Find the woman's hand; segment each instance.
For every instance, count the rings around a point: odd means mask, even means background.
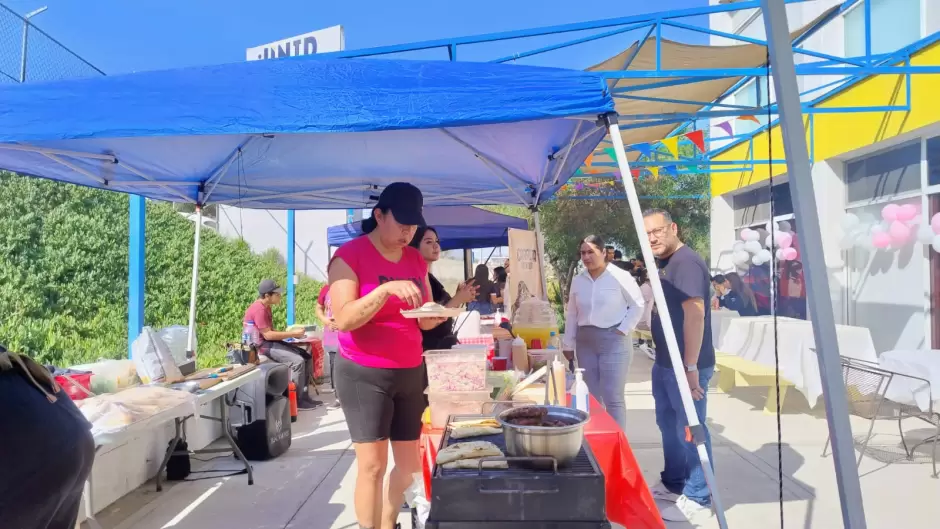
[[[424,331],[428,331],[437,327],[447,321],[448,318],[434,317],[428,317],[424,318],[420,318],[417,320],[420,329]]]
[[[423,302],[423,296],[421,291],[414,282],[405,280],[393,281],[384,284],[380,287],[387,295],[396,297],[413,308],[418,308],[422,306]]]
[[[326,325],[327,330],[334,332],[338,332],[338,327],[336,323],[335,318],[330,318],[326,324]]]
[[[458,285],[457,291],[452,299],[459,305],[462,305],[468,303],[476,298],[479,290],[479,286],[475,284],[475,280],[471,279]]]

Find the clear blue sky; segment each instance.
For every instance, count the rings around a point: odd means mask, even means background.
[[[382,2],[374,0],[307,1],[291,0],[0,0],[20,15],[46,5],[50,9],[33,19],[36,25],[108,74],[245,60],[246,48],[338,24],[345,27],[346,49],[352,49],[592,20],[707,5],[707,0],[630,0],[608,1],[586,0],[476,0],[464,2],[421,0]],[[525,62],[531,64],[584,68],[623,50],[640,36],[634,32],[554,52]],[[461,59],[494,58],[581,36],[573,34],[460,48]],[[704,43],[707,39],[702,34],[668,32],[664,35],[688,42]],[[410,54],[409,58],[446,58],[445,51]],[[683,20],[705,26],[706,18]]]

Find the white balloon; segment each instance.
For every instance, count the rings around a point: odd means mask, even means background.
[[[779,227],[780,231],[787,232],[791,232],[792,228],[790,223],[786,221],[782,221],[779,223]]]
[[[737,241],[733,244],[732,248],[732,252],[735,252],[744,251],[745,242],[741,241]]]
[[[768,248],[772,248],[774,244],[773,237],[770,235],[768,235],[765,240],[764,245],[764,246]]]
[[[760,256],[756,255],[752,258],[751,263],[756,266],[760,266],[765,263],[760,258]]]
[[[742,251],[737,251],[733,253],[732,259],[733,263],[737,265],[746,264],[750,261],[750,256],[747,251],[740,250]]]
[[[766,263],[771,261],[773,257],[773,254],[769,251],[771,250],[763,249],[756,255],[761,259],[762,263]]]
[[[929,224],[922,224],[918,229],[916,236],[918,241],[923,244],[930,244],[934,241],[935,236],[931,227]]]
[[[938,235],[933,239],[932,243],[932,247],[936,252],[940,253],[940,235]]]
[[[760,235],[756,230],[747,229],[742,232],[742,239],[746,241],[759,241]]]
[[[851,230],[860,223],[859,217],[852,213],[846,213],[841,222],[842,229],[847,232]]]
[[[871,234],[877,233],[886,232],[887,230],[886,226],[885,226],[881,223],[877,223],[873,225],[872,225],[870,229]]]
[[[786,261],[786,259],[784,253],[784,249],[778,249],[775,254],[778,261]]]
[[[751,254],[756,254],[762,250],[763,248],[760,243],[755,240],[750,240],[744,244],[744,249]]]
[[[777,230],[780,228],[777,228],[776,224],[771,221],[766,224],[764,228],[766,232],[772,232]]]

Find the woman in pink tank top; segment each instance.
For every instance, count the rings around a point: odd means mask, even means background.
[[[444,322],[442,318],[405,319],[400,311],[419,307],[430,299],[428,267],[419,251],[408,246],[419,226],[424,226],[422,193],[415,186],[404,183],[392,183],[384,189],[370,217],[361,223],[364,234],[339,248],[329,266],[329,292],[334,321],[339,331],[339,352],[335,368],[336,388],[355,449],[358,469],[354,500],[359,527],[393,529],[407,488],[421,468],[418,443],[422,427],[421,417],[425,408],[423,376],[422,330],[430,330]],[[387,464],[390,440],[395,464],[383,500],[383,482]],[[381,512],[377,512],[376,503],[382,503]]]

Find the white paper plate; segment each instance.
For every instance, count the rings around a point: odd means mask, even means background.
[[[409,319],[430,318],[455,318],[460,314],[465,312],[465,310],[461,308],[449,308],[444,310],[434,311],[415,310],[405,311],[401,311],[402,316]]]

